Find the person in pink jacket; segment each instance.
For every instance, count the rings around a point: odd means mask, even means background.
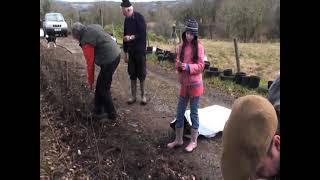
[[[174,141],[168,144],[167,147],[171,149],[175,147],[183,145],[183,137],[184,117],[185,111],[189,101],[190,101],[190,105],[191,113],[190,115],[192,123],[191,134],[191,140],[185,149],[188,152],[192,152],[197,146],[197,142],[199,123],[198,109],[200,97],[204,91],[204,87],[202,79],[202,74],[204,67],[204,49],[202,44],[198,39],[198,23],[193,19],[189,19],[186,23],[186,31],[182,35],[183,42],[177,46],[176,50],[177,54],[176,61],[176,68],[178,72],[179,79],[180,85],[180,93],[177,111],[175,127],[176,136]]]

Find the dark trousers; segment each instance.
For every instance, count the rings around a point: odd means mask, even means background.
[[[101,68],[98,77],[96,85],[95,98],[95,107],[100,113],[102,109],[110,116],[116,115],[116,111],[114,106],[113,103],[111,95],[111,89],[112,77],[120,61],[120,54],[116,59],[116,60],[109,64],[101,65],[100,68]]]
[[[146,77],[146,56],[144,52],[143,53],[139,52],[140,53],[130,52],[129,50],[129,56],[128,69],[128,73],[130,77],[131,80],[135,80],[138,78],[140,81],[144,81]]]

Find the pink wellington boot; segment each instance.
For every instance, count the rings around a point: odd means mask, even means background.
[[[168,148],[171,149],[175,147],[182,146],[183,144],[183,128],[176,128],[175,133],[176,131],[176,136],[174,141],[168,144],[167,145]]]
[[[195,129],[191,128],[191,140],[187,147],[184,149],[188,152],[192,152],[197,146],[198,130],[199,129]]]

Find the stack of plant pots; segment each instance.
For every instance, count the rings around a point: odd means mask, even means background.
[[[156,55],[163,54],[164,52],[165,51],[159,48],[156,48]]]
[[[205,67],[204,65],[204,70],[209,70],[210,64],[210,62],[208,61],[204,61]]]
[[[218,68],[211,66],[213,67],[207,67],[209,68],[205,70],[205,77],[219,76],[220,71],[219,73]]]
[[[245,72],[238,72],[236,73],[235,74],[235,79],[234,80],[236,84],[241,84],[242,78],[242,77],[247,75],[246,74]]]
[[[251,77],[250,75],[249,84],[248,82],[248,87],[254,89],[258,87],[259,87],[260,79],[260,77],[252,75]]]
[[[147,47],[146,52],[146,54],[151,54],[153,49],[153,47]]]
[[[260,77],[253,75],[251,76],[242,76],[241,81],[241,85],[249,88],[254,89],[258,87],[259,87],[260,81]]]
[[[232,69],[226,69],[222,72],[224,73],[220,75],[220,79],[224,81],[226,80],[230,80],[233,81],[235,77],[232,73]]]

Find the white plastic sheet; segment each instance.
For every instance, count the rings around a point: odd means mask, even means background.
[[[199,128],[198,130],[200,135],[202,135],[208,138],[214,137],[215,135],[223,130],[225,124],[228,119],[231,112],[231,109],[229,109],[225,107],[217,105],[214,105],[200,109],[198,109],[199,119]],[[190,110],[185,111],[185,117],[190,126],[192,125],[191,119],[190,116]],[[176,119],[175,119],[170,123],[175,123]]]
[[[44,32],[42,28],[40,28],[40,37],[44,37]]]

